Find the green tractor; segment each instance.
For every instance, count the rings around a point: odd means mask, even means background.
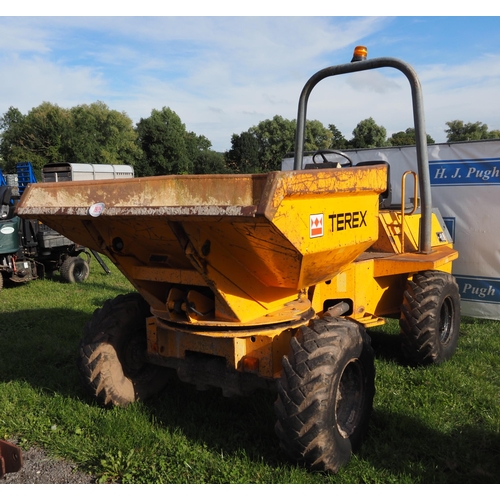
[[[67,282],[82,282],[88,278],[90,271],[90,255],[84,247],[77,244],[36,220],[32,219],[22,219],[15,215],[15,208],[28,184],[37,182],[30,163],[19,163],[17,167],[17,174],[3,174],[0,169],[0,291],[3,287],[4,282],[23,283],[39,278],[52,275],[53,271],[59,271],[62,279]]]

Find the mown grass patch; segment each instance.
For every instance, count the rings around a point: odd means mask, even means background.
[[[56,279],[32,282],[0,291],[0,437],[18,437],[23,447],[42,446],[50,454],[72,460],[84,471],[92,472],[103,482],[148,483],[383,483],[498,483],[500,479],[500,330],[498,322],[468,318],[462,318],[461,336],[456,354],[449,362],[437,367],[411,368],[400,357],[397,321],[370,331],[376,354],[377,388],[369,433],[362,449],[337,475],[314,473],[289,461],[281,452],[274,431],[273,393],[259,392],[248,398],[225,398],[217,391],[198,392],[193,387],[174,381],[160,394],[151,400],[121,409],[104,410],[88,399],[81,385],[76,368],[77,347],[85,323],[105,300],[133,290],[125,278],[106,260],[112,272],[109,276],[94,261],[89,281],[81,284],[66,284]]]

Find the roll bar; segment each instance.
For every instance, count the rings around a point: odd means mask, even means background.
[[[307,105],[310,94],[315,86],[321,81],[327,77],[387,67],[391,67],[401,71],[408,78],[411,88],[418,169],[420,195],[421,199],[421,222],[419,248],[420,253],[431,253],[431,228],[432,206],[429,169],[423,103],[423,97],[420,83],[416,73],[410,65],[396,58],[382,57],[369,60],[364,60],[328,67],[315,73],[307,82],[303,88],[299,101],[295,142],[294,170],[301,170],[303,161],[306,119]]]

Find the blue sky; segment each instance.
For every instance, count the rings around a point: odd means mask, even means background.
[[[362,10],[376,17],[266,16],[261,8],[257,15],[236,17],[163,15],[161,11],[142,9],[148,17],[132,15],[112,17],[107,10],[89,9],[83,17],[72,11],[48,9],[43,17],[25,17],[14,8],[10,16],[0,17],[0,114],[13,105],[24,113],[46,101],[66,107],[101,100],[112,109],[125,112],[134,122],[149,116],[153,108],[169,107],[178,114],[188,130],[207,137],[216,151],[229,150],[231,136],[276,115],[296,119],[298,97],[304,84],[313,73],[327,66],[349,62],[355,45],[367,45],[370,58],[385,56],[400,58],[411,64],[419,75],[423,87],[427,132],[438,142],[446,142],[446,121],[457,119],[485,123],[492,129],[500,129],[500,17],[400,17],[381,16],[387,8]],[[371,116],[391,134],[413,125],[409,87],[405,77],[393,69],[332,78],[320,83],[311,96],[307,118],[320,120],[325,126],[333,122],[348,139],[358,122]],[[206,14],[205,7],[198,9],[192,3],[195,13]],[[37,16],[43,8],[25,9]],[[53,13],[71,14],[66,17],[53,17]],[[266,9],[266,14],[276,14],[275,9]]]

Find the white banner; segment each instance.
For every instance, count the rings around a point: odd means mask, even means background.
[[[432,200],[432,205],[439,209],[454,241],[454,247],[459,251],[459,259],[453,263],[453,273],[460,288],[462,315],[500,320],[500,140],[460,142],[428,145]],[[416,148],[412,146],[401,147],[344,151],[353,161],[354,165],[362,161],[380,160],[389,162],[392,191],[392,203],[401,204],[401,177],[406,170],[416,170]],[[285,158],[281,169],[286,170],[293,170],[293,158]],[[407,198],[414,196],[411,180],[406,193]],[[340,156],[328,156],[332,161],[345,162]],[[311,163],[311,157],[304,157],[304,163]]]

